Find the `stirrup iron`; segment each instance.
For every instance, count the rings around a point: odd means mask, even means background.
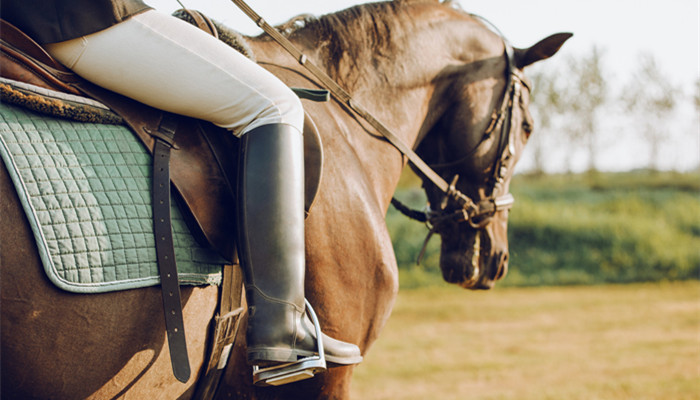
[[[278,386],[299,381],[306,379],[313,378],[316,374],[324,371],[327,369],[321,329],[318,319],[310,303],[305,299],[306,308],[314,325],[317,341],[318,355],[306,357],[295,362],[261,368],[257,365],[253,365],[253,383],[258,386]]]

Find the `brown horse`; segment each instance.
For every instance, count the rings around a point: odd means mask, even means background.
[[[533,127],[528,111],[528,91],[521,68],[553,55],[570,35],[554,35],[527,49],[509,50],[503,39],[478,18],[439,1],[397,1],[359,6],[318,19],[289,34],[290,39],[352,94],[355,99],[416,150],[449,182],[457,174],[456,187],[477,204],[492,204],[494,198],[506,197],[511,173]],[[216,287],[183,287],[182,292],[192,376],[185,385],[173,378],[164,331],[159,287],[93,295],[77,295],[56,290],[43,274],[34,239],[4,166],[0,175],[0,277],[2,305],[2,397],[9,399],[149,398],[158,399],[191,398],[202,366],[211,322],[218,297]],[[306,224],[307,262],[306,292],[328,335],[356,344],[366,353],[389,317],[398,288],[398,270],[384,217],[407,159],[343,103],[304,104],[322,132],[326,156],[321,190]],[[507,264],[506,209],[471,215],[452,198],[446,198],[433,184],[426,182],[427,194],[436,214],[430,214],[435,231],[443,237],[441,265],[446,280],[470,288],[487,288],[504,275]],[[253,388],[244,352],[244,335],[239,337],[219,390],[219,398],[348,398],[352,367],[335,368],[310,380],[275,388]],[[249,39],[259,61],[291,86],[301,87],[320,86],[307,72],[266,36]]]

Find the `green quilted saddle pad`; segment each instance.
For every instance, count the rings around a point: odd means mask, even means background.
[[[3,102],[0,106],[0,153],[9,171],[33,231],[45,270],[51,281],[64,290],[81,293],[96,293],[153,286],[160,284],[154,244],[150,188],[152,172],[151,156],[125,126],[74,122],[45,116]],[[181,284],[196,285],[220,284],[223,261],[214,251],[199,246],[191,234],[174,201],[172,211],[175,251]]]

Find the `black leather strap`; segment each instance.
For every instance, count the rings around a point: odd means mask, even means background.
[[[153,212],[157,259],[160,273],[166,330],[173,372],[176,379],[184,383],[188,381],[191,374],[187,351],[179,284],[177,272],[171,223],[171,214],[169,165],[170,153],[177,124],[176,116],[165,113],[158,129],[159,134],[154,135],[153,170]]]

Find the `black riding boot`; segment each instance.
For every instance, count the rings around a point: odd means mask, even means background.
[[[306,314],[304,290],[305,262],[304,213],[304,179],[303,136],[296,128],[285,124],[272,124],[256,128],[242,136],[238,181],[239,252],[243,269],[249,310],[248,319],[247,344],[248,361],[253,365],[264,366],[279,363],[289,363],[318,353],[315,329]],[[329,363],[342,364],[355,364],[362,360],[359,348],[355,345],[335,340],[323,334],[322,339],[326,359]]]

